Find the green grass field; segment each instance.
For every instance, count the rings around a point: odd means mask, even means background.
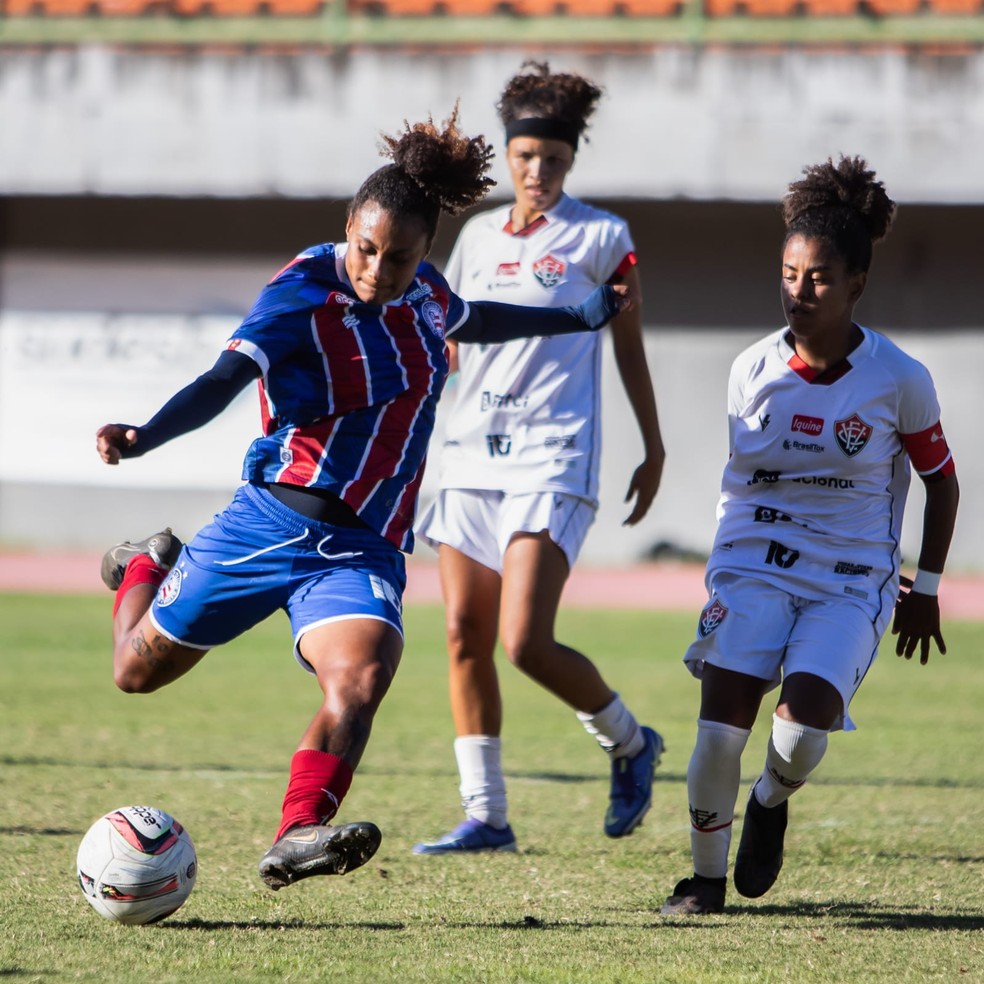
[[[0,978],[13,981],[380,982],[575,982],[589,984],[744,982],[983,981],[984,971],[984,758],[981,749],[984,696],[984,624],[956,623],[946,627],[950,655],[921,668],[884,652],[852,709],[860,731],[836,735],[814,780],[793,800],[785,870],[773,892],[753,904],[730,892],[725,915],[672,921],[657,914],[665,895],[689,869],[685,775],[696,719],[697,687],[679,662],[694,616],[650,613],[564,612],[562,637],[588,651],[643,718],[664,732],[668,746],[646,824],[623,842],[600,835],[607,794],[607,763],[570,712],[503,665],[507,717],[505,761],[520,854],[463,858],[419,858],[409,852],[414,841],[443,832],[459,819],[439,609],[425,606],[407,611],[408,650],[340,819],[373,819],[385,834],[374,861],[344,878],[312,879],[274,895],[259,882],[255,867],[277,824],[289,756],[319,697],[316,685],[291,659],[286,620],[274,619],[231,646],[215,651],[190,676],[155,696],[126,696],[114,691],[109,668],[109,598],[58,598],[0,595]],[[129,803],[151,803],[178,815],[195,839],[201,866],[196,889],[182,910],[159,925],[129,928],[105,922],[87,905],[75,881],[75,850],[87,826],[106,810]],[[740,804],[762,761],[768,719],[764,714],[748,746]]]

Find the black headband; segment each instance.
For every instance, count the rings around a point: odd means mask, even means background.
[[[575,125],[563,120],[553,117],[527,117],[513,120],[506,124],[506,144],[513,138],[523,136],[544,139],[551,139],[560,140],[571,145],[576,152],[578,146],[579,132]]]

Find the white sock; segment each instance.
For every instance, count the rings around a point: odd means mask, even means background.
[[[740,759],[751,731],[714,721],[698,719],[697,740],[688,766],[687,783],[691,824],[691,847],[695,873],[709,878],[720,878],[727,875],[734,810],[740,782]]]
[[[827,747],[828,735],[826,731],[813,728],[773,715],[773,726],[768,745],[765,768],[754,788],[754,794],[761,805],[770,808],[780,805],[805,783],[807,778],[823,758]]]
[[[637,721],[619,696],[615,694],[613,700],[601,710],[594,714],[578,711],[576,713],[586,731],[596,739],[601,747],[614,758],[631,757],[644,750],[645,741]]]
[[[492,736],[478,735],[456,737],[454,747],[459,773],[462,805],[468,817],[482,821],[498,829],[507,827],[507,804],[505,783],[501,763],[501,738]]]

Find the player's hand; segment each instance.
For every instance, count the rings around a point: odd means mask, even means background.
[[[947,650],[941,631],[938,598],[934,595],[927,595],[912,591],[912,580],[900,576],[900,590],[896,604],[891,633],[898,636],[896,654],[910,660],[918,645],[920,652],[920,663],[924,665],[928,663],[931,639],[935,642],[940,653],[945,655]]]
[[[635,496],[635,502],[631,513],[623,522],[623,526],[631,526],[636,524],[646,515],[659,488],[665,459],[661,456],[648,458],[639,465],[632,476],[624,501],[629,503]]]
[[[634,299],[628,285],[624,284],[613,284],[612,287],[616,295],[616,302],[618,303],[620,312],[633,309],[634,303]]]
[[[112,465],[117,465],[122,457],[126,457],[126,452],[137,443],[138,437],[137,429],[128,425],[108,424],[99,428],[96,435],[97,439],[96,448],[101,459],[106,463]]]

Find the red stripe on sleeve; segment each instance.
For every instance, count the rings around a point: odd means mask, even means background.
[[[920,432],[901,435],[904,446],[917,472],[924,476],[939,471],[949,474],[955,471],[951,453],[939,421],[930,427]]]
[[[619,283],[623,280],[625,275],[633,266],[637,265],[637,255],[633,252],[629,252],[623,259],[610,277],[607,283],[612,284]]]

